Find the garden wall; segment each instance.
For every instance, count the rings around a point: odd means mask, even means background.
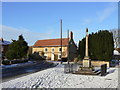
[[[94,66],[101,66],[103,64],[107,64],[107,67],[111,66],[110,65],[109,61],[91,61],[91,65]]]

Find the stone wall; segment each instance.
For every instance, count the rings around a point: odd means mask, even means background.
[[[103,64],[107,64],[107,67],[111,66],[110,65],[109,61],[91,61],[91,65],[94,66],[101,66]]]

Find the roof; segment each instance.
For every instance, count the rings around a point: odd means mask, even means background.
[[[60,46],[61,44],[61,39],[48,39],[44,40],[40,40],[36,41],[36,42],[33,46],[37,47],[40,46]],[[63,38],[62,41],[62,46],[68,45],[68,38]]]
[[[3,40],[3,38],[0,38],[0,45],[7,45],[11,44],[11,42]]]
[[[116,50],[114,50],[114,55],[120,55],[120,53]]]
[[[120,48],[115,48],[115,50],[120,51]]]

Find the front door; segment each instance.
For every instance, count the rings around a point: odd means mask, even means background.
[[[52,53],[51,60],[54,60],[54,53]]]

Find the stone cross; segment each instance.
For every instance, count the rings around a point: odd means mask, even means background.
[[[85,56],[83,60],[83,67],[90,67],[90,61],[88,53],[88,36],[89,38],[88,32],[88,28],[86,28],[86,45],[85,52]]]
[[[85,56],[88,57],[88,28],[86,28],[86,51]]]

